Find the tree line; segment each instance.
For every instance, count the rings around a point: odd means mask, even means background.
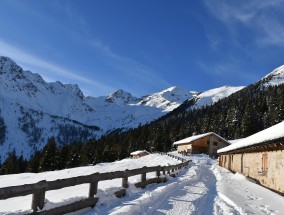
[[[92,165],[102,162],[110,162],[128,157],[132,151],[144,149],[151,152],[160,151],[165,152],[169,151],[173,148],[172,143],[196,133],[214,132],[229,140],[232,139],[244,138],[284,120],[284,85],[272,86],[264,87],[263,82],[259,82],[243,89],[211,105],[198,109],[191,109],[195,101],[189,100],[173,111],[157,120],[151,123],[132,129],[125,131],[118,129],[96,140],[95,139],[85,142],[81,142],[69,144],[60,144],[56,143],[55,138],[51,138],[43,150],[35,152],[33,156],[27,161],[22,156],[17,157],[14,151],[10,153],[7,159],[1,166],[0,173],[5,174],[24,172],[38,172],[56,170],[88,165]]]

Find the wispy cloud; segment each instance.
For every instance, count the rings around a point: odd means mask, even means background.
[[[94,30],[90,31],[92,28],[76,8],[69,4],[64,5],[64,10],[69,20],[76,24],[80,29],[80,35],[77,36],[77,39],[84,43],[87,41],[87,45],[91,46],[102,58],[106,64],[117,71],[116,74],[120,73],[119,77],[124,77],[125,82],[116,82],[117,86],[112,87],[120,87],[126,90],[134,91],[133,90],[135,87],[129,87],[132,86],[136,86],[136,90],[136,92],[138,88],[144,88],[148,86],[156,86],[156,88],[162,88],[167,87],[172,85],[164,80],[160,74],[160,73],[156,71],[148,66],[133,59],[119,54],[113,51],[107,43],[105,43],[103,39],[96,37]],[[76,32],[73,33],[76,34]]]
[[[275,0],[263,1],[253,0],[247,1],[243,3],[239,1],[230,1],[208,0],[204,0],[206,6],[211,13],[215,18],[221,22],[230,30],[232,34],[241,34],[245,32],[237,30],[241,29],[237,27],[240,25],[245,26],[248,34],[253,34],[255,41],[258,45],[262,44],[263,45],[271,44],[280,45],[284,45],[284,39],[283,18],[282,12],[284,8],[284,2],[281,0]]]
[[[137,81],[136,82],[141,85],[142,84],[145,86],[150,85],[156,85],[160,87],[167,87],[172,85],[169,83],[161,77],[161,75],[148,66],[141,63],[128,57],[122,56],[112,51],[109,46],[103,43],[102,40],[100,40],[94,39],[89,41],[90,45],[92,46],[101,52],[106,58],[109,64],[110,65],[114,68],[118,70],[125,75],[132,78],[133,82]]]
[[[243,84],[248,84],[254,82],[261,77],[253,73],[250,73],[245,70],[236,62],[215,62],[211,63],[207,62],[205,64],[202,60],[197,62],[202,71],[213,77],[222,77],[222,81],[226,84],[233,82],[234,83],[236,79],[240,79],[245,80]]]
[[[54,76],[58,77],[59,75],[62,79],[59,81],[65,82],[69,81],[73,81],[75,83],[81,82],[83,84],[93,85],[95,87],[100,88],[104,90],[106,89],[110,89],[112,88],[108,86],[96,81],[90,79],[81,75],[80,76],[80,72],[73,71],[69,69],[64,68],[60,66],[35,56],[8,43],[0,39],[0,55],[6,56],[10,57],[20,64],[25,65],[28,67],[38,68],[44,71],[45,71],[45,73],[41,75],[48,80],[54,80]],[[32,71],[35,72],[37,71]]]

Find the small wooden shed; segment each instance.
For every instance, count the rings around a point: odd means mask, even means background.
[[[217,150],[227,146],[231,144],[227,141],[227,140],[213,132],[208,132],[210,133],[207,133],[196,135],[174,142],[173,145],[177,146],[177,149],[179,153],[192,154],[200,154],[202,153],[207,154],[211,156],[216,156],[217,154]]]
[[[284,120],[283,122],[250,136],[222,149],[218,150],[219,158],[219,165],[230,170],[234,172],[238,172],[244,175],[254,179],[264,186],[268,188],[278,192],[283,195],[284,193],[284,124]]]
[[[130,153],[131,157],[134,158],[139,158],[150,154],[148,151],[144,150],[140,150]]]

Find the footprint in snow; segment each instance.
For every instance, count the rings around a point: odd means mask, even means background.
[[[249,196],[245,196],[250,200],[259,200],[262,199],[258,197],[253,195],[247,195]]]
[[[268,205],[260,205],[260,207],[259,207],[261,211],[262,211],[268,215],[269,213],[269,215],[274,213],[272,212],[277,212],[271,209],[270,210]]]

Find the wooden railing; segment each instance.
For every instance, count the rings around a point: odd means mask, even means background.
[[[188,159],[184,158],[168,153],[165,153],[166,155],[170,157],[181,161],[184,162]]]
[[[169,174],[170,175],[184,167],[188,166],[189,160],[176,165],[164,166],[142,167],[143,168],[129,170],[112,172],[100,173],[96,173],[89,175],[85,176],[81,176],[63,179],[59,179],[54,181],[46,181],[46,180],[38,182],[38,183],[15,186],[0,188],[0,200],[3,200],[15,197],[23,196],[32,194],[32,202],[31,209],[33,210],[33,214],[44,214],[48,215],[61,214],[67,213],[79,210],[85,208],[90,207],[94,207],[99,199],[93,196],[97,193],[98,186],[98,182],[101,181],[110,180],[120,178],[122,179],[122,187],[124,188],[114,193],[118,197],[125,195],[126,189],[128,186],[128,178],[137,175],[141,175],[141,182],[135,184],[135,186],[143,188],[149,184],[154,183],[158,183],[167,181],[165,177],[161,177],[161,171],[163,175]],[[89,189],[88,198],[65,205],[61,206],[49,210],[39,211],[44,208],[45,196],[46,191],[62,189],[63,188],[82,184],[86,183],[90,184]],[[150,172],[156,172],[156,178],[146,179],[146,174]]]

